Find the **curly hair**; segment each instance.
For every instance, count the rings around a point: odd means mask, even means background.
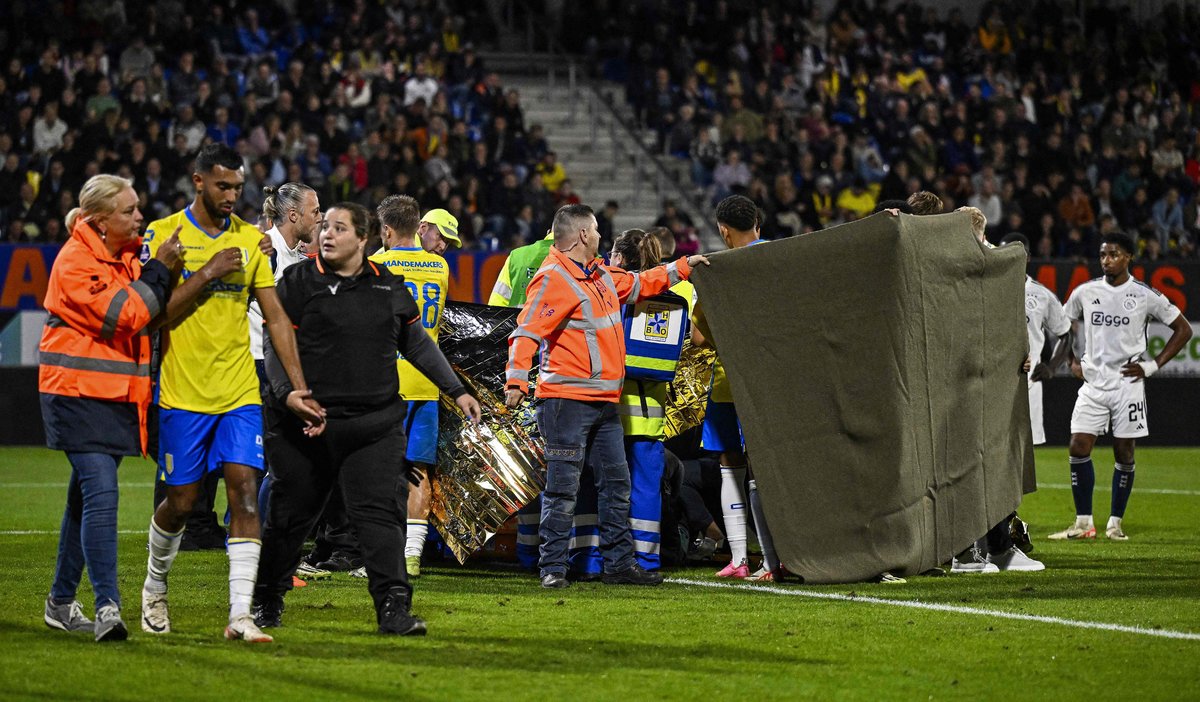
[[[757,229],[760,220],[758,209],[754,202],[745,196],[737,195],[731,195],[720,202],[716,209],[716,218],[719,223],[738,231],[748,232]]]

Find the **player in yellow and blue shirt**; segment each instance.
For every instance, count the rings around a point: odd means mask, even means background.
[[[324,427],[319,408],[309,395],[296,353],[294,332],[274,290],[274,280],[267,257],[259,249],[263,234],[231,213],[244,185],[241,156],[221,143],[203,147],[196,161],[194,202],[182,211],[149,225],[143,256],[150,257],[176,231],[186,254],[178,288],[203,287],[195,302],[175,304],[183,295],[167,301],[158,402],[160,407],[159,469],[167,485],[167,497],[157,508],[150,524],[148,574],[142,592],[142,628],[149,633],[169,633],[166,578],[178,548],[186,521],[207,473],[223,470],[231,516],[227,549],[230,561],[230,615],[226,638],[265,641],[271,640],[255,626],[250,609],[261,544],[257,502],[257,474],[263,467],[262,418],[257,376],[250,350],[246,310],[252,293],[261,306],[271,338],[298,392],[288,398],[289,407],[307,420],[315,433]]]
[[[423,327],[435,342],[448,293],[449,269],[446,260],[440,255],[449,245],[462,246],[457,231],[457,219],[444,209],[433,209],[420,218],[417,202],[409,196],[393,195],[384,199],[377,208],[385,249],[370,257],[371,261],[385,265],[393,275],[403,276],[406,287],[416,300]],[[420,575],[420,558],[427,535],[431,496],[428,475],[437,462],[439,392],[436,386],[402,356],[397,362],[401,395],[408,403],[405,425],[407,439],[406,458],[420,474],[420,484],[409,491],[405,554],[407,571],[411,578]]]
[[[747,535],[747,508],[756,498],[746,490],[748,463],[740,424],[733,401],[732,390],[724,368],[718,359],[714,366],[713,377],[702,429],[702,448],[720,453],[721,479],[721,501],[726,540],[731,550],[731,562],[715,575],[726,578],[743,579],[752,577],[748,566]],[[718,229],[729,248],[737,248],[764,243],[759,237],[759,217],[757,208],[749,198],[733,195],[722,200],[716,211]],[[774,578],[778,567],[765,523],[760,514],[754,514],[760,543],[764,554],[764,571],[755,574],[755,579],[770,580]],[[711,346],[713,342],[701,301],[697,300],[692,309],[692,341],[698,346]],[[752,477],[748,486],[755,491]]]

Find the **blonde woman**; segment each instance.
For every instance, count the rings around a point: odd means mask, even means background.
[[[40,344],[39,391],[48,447],[65,452],[72,468],[61,531],[54,582],[45,604],[44,622],[58,631],[91,631],[98,642],[126,639],[117,586],[117,469],[123,457],[146,453],[146,415],[151,395],[149,326],[165,307],[171,273],[181,265],[184,251],[175,232],[152,259],[139,263],[143,217],[138,208],[138,196],[127,179],[101,174],[88,179],[79,195],[80,206],[70,212],[65,223],[70,233],[52,268],[44,305],[49,314]],[[75,597],[85,564],[95,597],[96,620],[88,621]],[[222,272],[215,267],[176,290],[176,296],[197,296],[209,274]]]
[[[150,397],[150,340],[143,332],[165,305],[171,268],[180,262],[181,250],[177,241],[144,266],[137,261],[143,217],[137,206],[138,198],[128,180],[110,175],[97,175],[88,180],[80,194],[80,207],[70,211],[66,224],[71,234],[54,263],[44,304],[49,314],[40,345],[39,389],[48,447],[65,451],[72,468],[67,503],[62,523],[55,578],[44,608],[46,625],[63,631],[92,631],[97,641],[124,640],[128,633],[121,619],[116,567],[117,468],[122,457],[145,452],[145,417]],[[85,617],[75,595],[85,564],[94,590],[96,610],[95,625]]]

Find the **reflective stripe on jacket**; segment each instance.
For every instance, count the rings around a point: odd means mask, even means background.
[[[665,408],[667,400],[668,383],[627,379],[620,398],[618,410],[625,436],[638,436],[659,439],[664,437],[665,415]]]
[[[147,325],[161,311],[168,274],[160,262],[151,264],[162,268],[159,290],[140,279],[143,269],[136,256],[142,242],[137,238],[114,256],[108,251],[96,230],[87,222],[78,222],[52,265],[44,306],[49,314],[39,347],[39,392],[70,397],[129,403],[137,405],[142,452],[146,452],[146,411],[151,398],[151,342]]]
[[[585,270],[553,246],[543,265],[536,273],[528,288],[528,301],[518,318],[518,328],[511,334],[506,386],[527,391],[533,355],[541,348],[541,361],[537,390],[537,397],[559,397],[588,401],[618,401],[623,386],[625,366],[625,345],[620,305],[660,294],[691,273],[686,258],[639,273],[633,273],[594,262]]]

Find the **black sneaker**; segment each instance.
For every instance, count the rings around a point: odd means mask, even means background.
[[[277,628],[282,626],[281,616],[285,608],[283,597],[274,596],[255,600],[252,610],[255,623],[259,628]]]
[[[363,566],[364,562],[361,557],[352,557],[345,554],[336,553],[326,560],[316,564],[317,569],[333,572],[347,572]]]
[[[635,564],[626,570],[614,573],[605,573],[601,580],[606,584],[617,584],[659,586],[663,581],[663,576],[658,572],[645,570],[639,564]]]
[[[570,581],[566,578],[565,574],[553,572],[542,575],[540,580],[542,588],[553,589],[559,589],[571,587]]]
[[[407,636],[422,636],[426,634],[426,625],[424,621],[410,612],[410,595],[402,590],[395,590],[386,595],[378,613],[378,630],[381,634]]]

